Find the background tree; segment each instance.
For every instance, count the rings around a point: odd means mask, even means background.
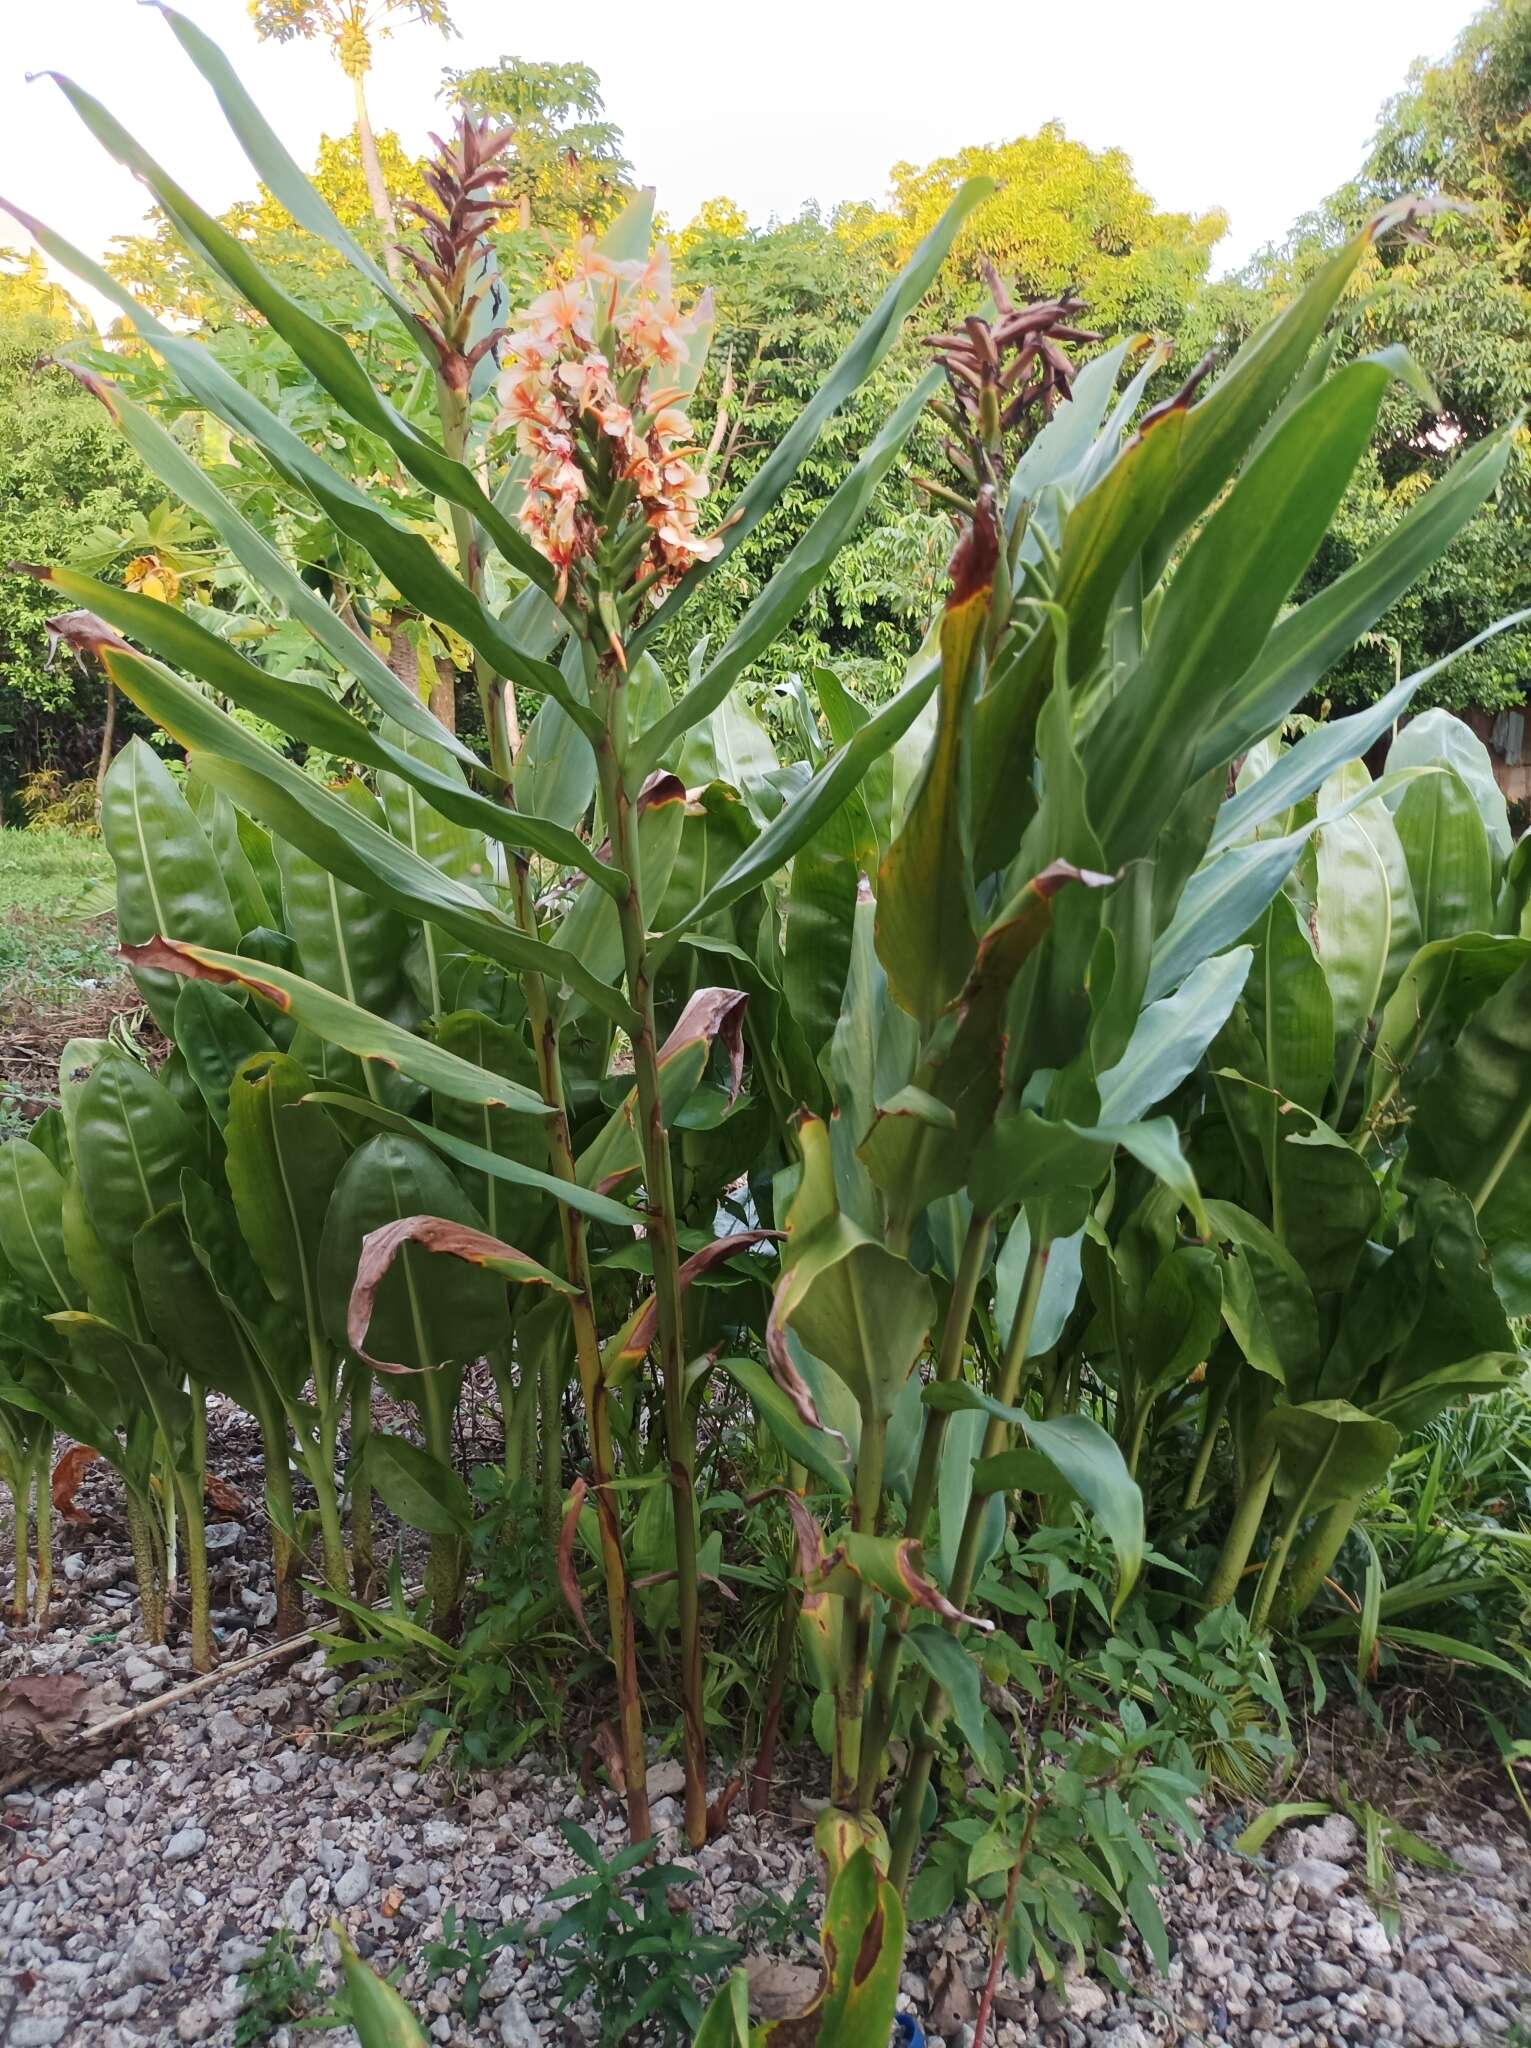
[[[523,232],[535,226],[558,239],[598,229],[613,217],[634,180],[620,128],[606,118],[598,73],[583,63],[539,63],[504,55],[494,64],[444,72],[442,92],[474,117],[514,131],[514,149],[507,161],[511,195]]]
[[[390,275],[397,283],[402,271],[395,248],[398,232],[388,185],[369,118],[364,83],[372,64],[373,40],[392,33],[390,17],[398,13],[449,35],[455,33],[445,0],[250,0],[250,13],[258,35],[281,42],[322,36],[329,41],[353,89],[356,134],[371,207],[384,236],[384,258]]]
[[[990,146],[972,146],[921,167],[902,162],[892,169],[890,207],[844,209],[840,218],[848,234],[891,234],[893,253],[900,262],[929,230],[966,178],[992,176],[1000,189],[964,223],[947,265],[966,280],[976,278],[984,260],[993,261],[1020,299],[1049,296],[1072,284],[1089,300],[1092,325],[1122,333],[1134,327],[1175,329],[1206,276],[1212,248],[1227,229],[1226,215],[1218,209],[1197,215],[1161,211],[1136,182],[1130,158],[1122,150],[1095,151],[1068,137],[1061,123],[1049,122],[1034,134]]]
[[[48,279],[39,259],[0,250],[0,560],[74,559],[90,553],[104,570],[122,563],[127,536],[143,526],[162,496],[98,404],[47,359],[81,330],[81,318],[66,294]],[[51,659],[45,619],[58,608],[41,585],[15,576],[0,579],[0,813],[8,813],[18,785],[38,768],[53,767],[66,782],[94,773],[104,722],[104,695],[98,676],[87,676],[70,655]]]
[[[1395,385],[1370,455],[1308,580],[1323,582],[1340,572],[1444,470],[1461,448],[1531,408],[1531,0],[1492,0],[1442,62],[1417,66],[1406,89],[1385,107],[1369,156],[1358,176],[1297,225],[1289,243],[1258,258],[1247,279],[1269,299],[1287,296],[1376,205],[1413,193],[1441,199],[1450,209],[1428,221],[1422,238],[1376,252],[1357,289],[1341,351],[1358,355],[1390,343],[1405,344],[1434,387],[1438,407]],[[1531,604],[1531,460],[1522,428],[1498,495],[1379,625],[1368,646],[1353,653],[1325,682],[1336,701],[1375,697],[1391,685],[1398,664],[1407,674],[1446,653],[1496,618]],[[1449,669],[1420,701],[1492,709],[1523,704],[1531,671],[1531,633],[1505,633]]]

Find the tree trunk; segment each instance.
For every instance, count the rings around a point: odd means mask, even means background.
[[[384,178],[366,103],[363,77],[359,72],[352,79],[359,153],[373,213],[383,233],[384,241],[383,254],[388,276],[395,285],[401,282],[402,268],[397,249],[398,231],[396,219]]]
[[[448,658],[440,657],[436,663],[436,679],[431,688],[429,698],[429,710],[449,732],[456,733],[456,671]]]
[[[99,816],[105,778],[111,762],[116,710],[116,688],[114,683],[107,679],[104,712],[104,723],[96,777],[96,809]]]

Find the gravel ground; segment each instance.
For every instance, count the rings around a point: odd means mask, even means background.
[[[498,1953],[476,2023],[463,2020],[452,1980],[431,1984],[423,1950],[447,1910],[494,1924],[532,1914],[549,1888],[575,1873],[556,1821],[574,1816],[611,1850],[624,1838],[617,1803],[528,1762],[456,1787],[442,1770],[419,1770],[420,1742],[374,1752],[331,1747],[319,1732],[337,1682],[312,1651],[300,1661],[236,1676],[139,1724],[133,1748],[72,1781],[43,1777],[0,1795],[0,2043],[5,2048],[164,2048],[198,2041],[229,2048],[242,1997],[238,1970],[283,1925],[334,1969],[330,1919],[339,1917],[378,1969],[408,1964],[403,1986],[438,2042],[521,2048],[594,2039],[591,2016],[556,2017],[547,1968],[509,1945]],[[1454,2048],[1528,2040],[1531,2000],[1531,1857],[1523,1834],[1484,1809],[1465,1826],[1439,1815],[1412,1822],[1457,1859],[1458,1873],[1398,1867],[1401,1937],[1391,1942],[1365,1896],[1356,1830],[1340,1819],[1276,1836],[1270,1861],[1250,1862],[1219,1843],[1233,1826],[1211,1827],[1207,1844],[1169,1864],[1161,1902],[1174,1950],[1168,1978],[1154,1979],[1137,1951],[1121,1957],[1139,1990],[1128,2000],[1093,1977],[1050,1990],[1003,1981],[992,2037],[1006,2048],[1146,2048],[1147,2043],[1370,2044],[1370,2048]],[[73,1674],[94,1688],[92,1716],[151,1697],[186,1674],[182,1653],[146,1648],[134,1631],[130,1563],[105,1511],[94,1529],[67,1532],[56,1629],[0,1646],[0,1676]],[[762,1888],[785,1895],[813,1866],[807,1822],[738,1819],[698,1857],[688,1903],[699,1924],[722,1930]],[[966,2048],[987,1959],[982,1916],[975,1910],[914,1931],[903,1990],[932,2040]],[[269,1585],[255,1532],[232,1520],[216,1526],[217,1608],[227,1656],[269,1621]],[[656,1825],[678,1823],[679,1768],[656,1766]],[[106,1503],[110,1489],[92,1481],[81,1498]]]

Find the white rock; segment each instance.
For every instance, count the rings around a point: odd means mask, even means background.
[[[520,1997],[512,1992],[500,2006],[497,2017],[501,2048],[542,2048],[542,2037],[534,2026]]]
[[[466,1838],[464,1828],[454,1823],[437,1818],[426,1822],[422,1836],[424,1846],[427,1851],[439,1853],[461,1847]]]
[[[1454,1851],[1453,1859],[1465,1873],[1482,1877],[1493,1877],[1502,1874],[1502,1861],[1497,1850],[1487,1843],[1465,1843]]]
[[[360,1857],[336,1879],[334,1894],[335,1903],[342,1908],[348,1908],[359,1903],[366,1894],[371,1882],[370,1865],[365,1857]]]
[[[1326,1902],[1334,1897],[1348,1882],[1348,1873],[1343,1867],[1326,1859],[1314,1857],[1303,1857],[1287,1866],[1283,1875],[1297,1890],[1307,1893],[1310,1897]]]
[[[1359,1839],[1356,1825],[1344,1813],[1333,1813],[1314,1824],[1285,1832],[1277,1846],[1276,1861],[1289,1866],[1305,1859],[1314,1858],[1334,1863],[1346,1863],[1355,1856]]]
[[[208,2005],[203,2000],[194,2000],[181,2009],[176,2019],[176,2036],[181,2043],[191,2044],[203,2041],[211,2033],[217,2023]]]
[[[207,1839],[205,1830],[195,1826],[188,1826],[178,1830],[166,1841],[163,1852],[164,1861],[171,1863],[182,1861],[198,1854],[205,1847]]]

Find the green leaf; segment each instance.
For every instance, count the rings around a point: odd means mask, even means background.
[[[1336,769],[1362,756],[1405,712],[1420,688],[1461,657],[1501,632],[1525,623],[1531,616],[1531,609],[1501,619],[1435,662],[1403,680],[1374,703],[1347,717],[1324,721],[1283,752],[1271,768],[1221,806],[1211,845],[1213,852],[1234,842],[1291,808],[1320,786]],[[1204,748],[1208,768],[1232,755],[1211,749],[1210,744]],[[1271,637],[1273,643],[1283,628],[1279,625]],[[1240,722],[1239,733],[1252,722]]]
[[[310,313],[259,266],[242,240],[201,209],[100,103],[63,74],[50,74],[101,145],[149,188],[184,242],[205,259],[264,318],[318,383],[353,420],[391,447],[406,469],[430,492],[467,511],[488,532],[510,565],[532,582],[550,590],[554,576],[549,564],[493,504],[468,468],[414,428],[372,385],[344,334]],[[407,330],[418,344],[425,339],[407,304],[384,282],[379,288],[406,320]]]
[[[64,1227],[65,1179],[53,1162],[36,1146],[18,1137],[0,1144],[0,1255],[46,1311],[82,1307],[83,1294],[67,1256]]]
[[[1254,735],[1273,730],[1319,683],[1326,672],[1439,557],[1492,493],[1502,477],[1515,429],[1509,426],[1465,453],[1362,558],[1315,596],[1277,622],[1240,687],[1238,706],[1223,715],[1199,741],[1198,767],[1204,770],[1234,757]],[[1508,626],[1524,622],[1525,612],[1491,627],[1398,686],[1404,702],[1451,661]],[[1360,732],[1381,707],[1380,703],[1350,720],[1335,721]]]
[[[1077,501],[1064,524],[1052,606],[1043,610],[1025,646],[999,658],[973,713],[972,781],[973,835],[978,873],[1001,868],[1015,851],[1027,813],[1017,798],[1030,779],[1038,712],[1052,680],[1061,620],[1067,624],[1064,673],[1071,684],[1082,684],[1099,653],[1108,616],[1124,578],[1158,520],[1179,461],[1186,413],[1177,407],[1154,422],[1123,449],[1101,479]],[[1024,457],[1014,483],[1021,485]]]
[[[120,390],[76,369],[75,373],[104,406],[144,464],[217,535],[266,598],[309,631],[343,672],[353,677],[380,710],[417,736],[441,745],[480,776],[488,773],[469,749],[456,740],[406,685],[390,670],[368,641],[351,629],[235,507],[171,435]],[[92,284],[107,276],[37,225],[36,230],[51,254],[77,270],[84,264]],[[112,297],[118,289],[106,278]]]
[[[227,1122],[231,1084],[238,1069],[256,1054],[273,1054],[276,1049],[267,1033],[242,1003],[208,982],[182,982],[174,1013],[174,1039],[217,1127],[222,1130]]]
[[[119,936],[125,945],[157,938],[184,939],[233,950],[240,937],[224,877],[200,824],[165,765],[141,739],[133,736],[113,759],[102,790],[102,832],[116,871]],[[178,990],[172,980],[150,974],[139,983],[161,1030],[171,1033]]]
[[[137,950],[152,964],[182,975],[246,989],[327,1041],[361,1058],[398,1071],[425,1086],[460,1101],[496,1105],[538,1117],[549,1113],[540,1098],[517,1084],[484,1070],[284,969],[205,948],[162,944]]]
[[[971,708],[982,663],[982,642],[993,598],[997,551],[992,512],[980,501],[980,517],[963,538],[953,562],[953,584],[940,625],[940,670],[935,737],[902,822],[879,868],[876,887],[876,943],[894,999],[920,1023],[922,1040],[965,984],[978,950],[969,806]]]
[[[1121,1060],[1098,1076],[1101,1118],[1110,1123],[1129,1123],[1170,1094],[1192,1072],[1227,1019],[1244,986],[1254,955],[1247,944],[1200,963],[1174,994],[1144,1008]]]
[[[1496,883],[1499,869],[1511,854],[1512,838],[1505,796],[1496,779],[1491,755],[1484,743],[1466,722],[1445,709],[1431,708],[1409,722],[1394,741],[1388,755],[1388,769],[1444,763],[1453,769],[1472,797],[1490,843]],[[1501,628],[1511,621],[1500,621]]]
[[[829,814],[794,856],[786,895],[783,955],[782,993],[790,1013],[803,1032],[810,1053],[816,1060],[834,1033],[849,967],[859,879],[847,806]]]
[[[1493,1268],[1495,1282],[1508,1313],[1518,1316],[1531,1314],[1531,1128],[1531,962],[1520,966],[1469,1019],[1448,1056],[1419,1092],[1410,1138],[1410,1168],[1436,1175],[1464,1192],[1472,1204]]]
[[[382,1278],[372,1306],[367,1346],[372,1355],[424,1377],[398,1382],[405,1393],[425,1401],[434,1372],[447,1361],[459,1366],[491,1350],[508,1332],[505,1281],[478,1265],[434,1257],[418,1245],[406,1244]],[[388,1132],[369,1139],[352,1154],[340,1172],[328,1210],[319,1257],[319,1292],[326,1329],[336,1345],[348,1345],[348,1310],[369,1234],[411,1217],[440,1217],[478,1231],[482,1226],[452,1174],[431,1149],[413,1137]]]
[[[1531,939],[1471,932],[1425,945],[1415,954],[1381,1016],[1369,1069],[1368,1116],[1378,1118],[1400,1092],[1410,1097],[1434,1072],[1449,1053],[1468,1018],[1531,957]]]
[[[806,1467],[838,1497],[848,1500],[852,1488],[847,1466],[847,1446],[827,1431],[811,1429],[766,1369],[755,1360],[724,1357],[718,1364],[745,1392],[758,1418],[765,1423],[789,1459]]]
[[[34,572],[45,582],[129,634],[165,661],[184,670],[291,737],[395,777],[453,824],[581,870],[617,897],[626,892],[623,872],[598,859],[580,835],[535,813],[536,803],[518,811],[470,789],[454,767],[455,755],[407,728],[403,745],[373,731],[317,686],[266,672],[175,607],[102,582],[75,571],[52,567]],[[575,743],[594,774],[589,745],[570,725]],[[535,718],[525,746],[530,747],[538,729]],[[567,724],[566,714],[554,703],[551,710]]]
[[[367,1437],[364,1461],[365,1477],[390,1511],[408,1526],[434,1536],[453,1538],[467,1535],[474,1515],[471,1494],[454,1470],[422,1448],[389,1432],[375,1431]]]
[[[624,998],[567,954],[526,935],[469,886],[441,873],[214,705],[158,663],[136,655],[122,644],[94,642],[104,666],[126,695],[189,749],[199,749],[199,773],[341,880],[404,915],[425,919],[461,938],[469,950],[483,953],[513,969],[541,972],[576,989],[595,1007],[626,1027],[634,1017]]]
[[[1241,347],[1231,366],[1190,411],[1186,427],[1180,475],[1163,513],[1149,558],[1144,584],[1151,587],[1180,537],[1226,483],[1293,382],[1381,223],[1379,215],[1331,257],[1296,297]]]
[[[1257,1077],[1283,1097],[1316,1114],[1323,1108],[1333,1069],[1335,1028],[1330,988],[1304,924],[1289,896],[1278,892],[1247,936],[1255,945],[1255,961],[1243,992],[1250,1025],[1263,1057],[1263,1072]]]
[[[357,1116],[404,1135],[417,1137],[462,1167],[509,1185],[536,1191],[598,1221],[629,1233],[641,1220],[638,1213],[585,1186],[523,1164],[519,1159],[487,1150],[439,1126],[430,1126],[364,1097],[316,1090],[305,1097],[314,1106]],[[479,1098],[460,1095],[450,1099],[471,1106],[479,1102]]]
[[[992,1743],[982,1699],[979,1666],[955,1636],[931,1624],[919,1624],[907,1630],[904,1639],[906,1649],[942,1689],[951,1704],[952,1716],[972,1757],[990,1775],[996,1769]]]
[[[1141,1570],[1145,1546],[1142,1496],[1115,1441],[1091,1419],[1080,1414],[1040,1419],[1021,1409],[1007,1406],[964,1381],[929,1383],[922,1394],[926,1406],[948,1411],[979,1410],[1019,1429],[1031,1448],[1042,1456],[1096,1517],[1117,1556],[1118,1584],[1114,1612],[1128,1596]]]
[[[1316,1818],[1331,1814],[1335,1809],[1326,1801],[1294,1801],[1275,1804],[1264,1809],[1234,1841],[1233,1848],[1246,1856],[1255,1856],[1279,1828],[1296,1819]]]
[[[1386,999],[1400,979],[1420,940],[1418,919],[1404,851],[1389,814],[1381,805],[1329,821],[1328,785],[1319,797],[1320,829],[1315,839],[1318,886],[1313,915],[1316,948],[1332,999],[1336,1044],[1335,1116],[1343,1112],[1354,1075]],[[1367,779],[1363,764],[1356,762],[1332,780],[1337,791]]]
[[[830,570],[840,551],[863,518],[881,482],[944,381],[940,371],[930,371],[888,419],[746,611],[718,655],[680,700],[644,735],[636,751],[637,772],[644,773],[662,764],[671,748],[693,727],[724,705],[735,682],[783,632]],[[735,539],[731,526],[722,529],[725,552]],[[635,636],[640,644],[648,644],[647,628]],[[739,503],[743,504],[754,487],[753,480]]]
[[[700,924],[777,872],[843,803],[869,770],[911,725],[935,688],[939,669],[933,664],[917,671],[898,694],[872,716],[816,773],[700,898],[660,936],[667,942]]]
[[[1494,884],[1492,852],[1479,808],[1467,785],[1453,767],[1424,776],[1406,790],[1394,816],[1408,866],[1423,942],[1449,938],[1466,931],[1488,932],[1493,928]]]
[[[1306,1511],[1315,1513],[1338,1502],[1360,1497],[1384,1477],[1401,1442],[1400,1432],[1390,1424],[1375,1418],[1345,1401],[1325,1400],[1296,1406],[1276,1405],[1263,1425],[1280,1452],[1278,1484],[1285,1495],[1302,1498]]]
[[[974,178],[965,183],[795,420],[736,500],[720,530],[722,549],[712,563],[697,563],[628,644],[630,659],[665,632],[700,580],[730,554],[780,497],[829,419],[870,374],[895,343],[906,318],[934,282],[945,257],[964,220],[994,189],[989,178]]]
[[[1157,1266],[1144,1293],[1133,1350],[1133,1370],[1139,1400],[1148,1399],[1182,1381],[1207,1358],[1221,1322],[1222,1290],[1218,1260],[1213,1252],[1199,1247],[1179,1247]]]
[[[1371,434],[1392,370],[1384,362],[1365,360],[1351,364],[1304,401],[1249,466],[1192,544],[1171,582],[1144,659],[1119,690],[1084,746],[1085,768],[1108,865],[1148,852],[1176,801],[1194,779],[1200,735],[1209,721],[1243,700],[1242,682],[1287,596],[1315,553]],[[1191,412],[1185,431],[1189,466],[1196,423],[1210,401]]]
[[[214,93],[230,127],[261,182],[294,221],[334,249],[386,299],[428,361],[435,359],[419,328],[413,308],[339,220],[313,184],[303,174],[244,87],[220,48],[185,16],[161,0],[155,0],[168,26]]]
[[[995,1123],[975,1156],[970,1184],[973,1201],[982,1213],[991,1215],[1015,1203],[1033,1202],[1067,1189],[1091,1190],[1104,1178],[1116,1148],[1124,1149],[1176,1193],[1204,1228],[1204,1213],[1194,1174],[1180,1147],[1179,1133],[1173,1120],[1165,1116],[1140,1123],[1085,1126],[1068,1120],[1048,1120],[1025,1108]]]
[[[133,1059],[117,1057],[102,1060],[80,1093],[75,1116],[76,1162],[88,1217],[105,1248],[123,1263],[130,1263],[135,1235],[157,1211],[179,1201],[181,1171],[199,1171],[205,1157],[196,1131],[167,1088]]]
[[[788,1330],[849,1384],[864,1418],[890,1416],[934,1320],[934,1297],[928,1279],[888,1246],[868,1236],[839,1209],[828,1127],[818,1118],[804,1117],[797,1128],[803,1163],[800,1185],[787,1216],[788,1243],[767,1330],[767,1344],[782,1379],[790,1379],[790,1364],[779,1355]]]

